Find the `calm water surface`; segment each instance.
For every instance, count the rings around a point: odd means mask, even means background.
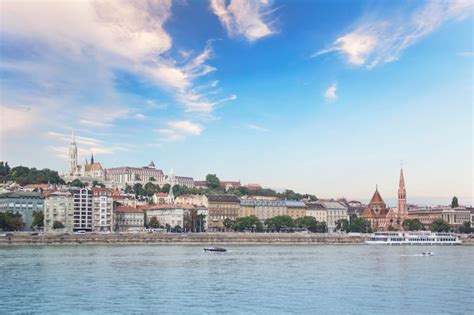
[[[283,313],[358,314],[362,313],[383,314],[474,314],[474,247],[393,247],[356,245],[312,246],[227,246],[229,253],[204,253],[201,246],[71,246],[0,248],[0,310],[1,314],[24,313],[73,314],[138,313],[249,313],[268,314]],[[421,257],[416,255],[428,250],[436,253],[433,257]]]

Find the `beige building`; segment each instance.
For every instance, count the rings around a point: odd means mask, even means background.
[[[187,204],[194,205],[200,207],[208,207],[208,201],[205,195],[184,194],[179,196],[175,198],[175,203],[178,204]]]
[[[114,209],[113,214],[114,212],[114,230],[120,232],[128,232],[139,231],[144,229],[144,223],[145,215],[143,210],[135,208],[125,206],[121,206]]]
[[[94,187],[92,190],[92,197],[93,211],[92,209],[93,229],[95,231],[113,231],[113,190],[111,189]]]
[[[301,218],[299,217],[304,217],[306,214],[306,205],[303,201],[298,201],[286,200],[285,202],[287,209],[287,214],[294,219]]]
[[[310,216],[315,218],[317,222],[327,222],[327,211],[321,204],[315,203],[309,203],[311,204],[307,204],[306,212],[306,216]]]
[[[71,193],[67,191],[64,192],[59,191],[48,194],[44,201],[44,229],[45,233],[60,232],[72,232],[74,224],[74,208],[73,197]],[[53,229],[54,223],[55,222],[61,223],[65,227],[60,229]]]
[[[223,222],[227,218],[234,220],[238,217],[239,213],[240,205],[240,200],[237,196],[233,195],[206,195],[208,202],[208,227],[209,231],[224,231],[225,229]]]
[[[238,217],[245,217],[249,216],[256,215],[255,207],[256,203],[256,201],[251,199],[241,199],[240,206],[238,214]]]
[[[411,219],[417,219],[426,226],[429,226],[433,221],[437,219],[441,219],[447,222],[454,228],[461,226],[465,222],[470,222],[470,211],[462,207],[451,209],[453,208],[447,207],[419,207],[417,208],[411,208],[408,212],[408,217]]]

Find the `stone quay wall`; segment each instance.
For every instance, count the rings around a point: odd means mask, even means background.
[[[334,234],[292,233],[191,233],[187,234],[169,233],[137,233],[139,234],[127,233],[101,234],[89,233],[81,235],[71,234],[46,234],[32,235],[28,233],[6,233],[6,235],[0,237],[0,246],[16,246],[24,245],[28,246],[35,245],[41,246],[46,245],[101,245],[114,244],[118,245],[135,244],[185,244],[208,245],[243,244],[324,244],[332,245],[337,244],[364,244],[366,240],[371,236],[366,234],[356,235],[333,233]],[[461,236],[464,245],[474,245],[474,237]]]
[[[81,235],[71,234],[42,234],[36,235],[15,233],[0,237],[0,246],[33,245],[78,245],[82,244],[89,245],[96,244],[100,245],[113,244],[123,245],[126,244],[198,244],[207,245],[240,244],[363,244],[367,240],[369,236],[365,236],[341,234],[321,234],[279,233],[191,233],[187,234],[167,233],[142,233],[136,234],[128,233],[106,234],[99,234],[89,233]]]

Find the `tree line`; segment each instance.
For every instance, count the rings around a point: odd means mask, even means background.
[[[41,170],[37,170],[36,168],[30,168],[22,166],[18,166],[11,168],[10,167],[7,162],[0,161],[0,181],[3,182],[9,181],[13,181],[22,186],[29,184],[44,184],[48,183],[55,184],[64,184],[64,182],[57,172],[46,168]]]

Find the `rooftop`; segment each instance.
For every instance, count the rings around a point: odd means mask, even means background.
[[[233,195],[220,195],[210,194],[206,196],[209,202],[239,202],[240,204],[240,200],[237,196]]]

